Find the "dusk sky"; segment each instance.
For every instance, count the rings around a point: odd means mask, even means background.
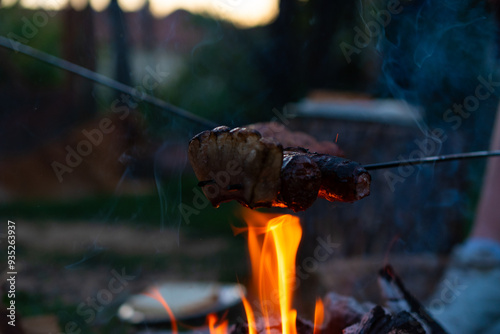
[[[232,22],[239,27],[249,27],[268,24],[275,18],[278,13],[279,0],[173,0],[150,0],[150,7],[154,16],[161,17],[168,15],[174,11],[179,9],[183,9],[195,13],[204,13],[219,18],[225,19]],[[108,5],[111,0],[19,0],[21,4],[25,7],[30,8],[60,9],[68,5],[68,2],[76,9],[84,8],[88,1],[96,11],[103,11]],[[124,11],[134,11],[143,7],[147,0],[118,0]],[[2,6],[8,7],[16,3],[18,0],[2,0]]]

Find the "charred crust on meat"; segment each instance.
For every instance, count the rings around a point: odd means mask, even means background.
[[[287,152],[304,153],[310,153],[308,149],[301,147],[287,147],[283,150]]]
[[[217,135],[218,134],[228,132],[232,131],[231,130],[228,126],[220,126],[215,128],[212,130],[207,132],[211,132]]]
[[[191,164],[200,183],[203,192],[214,207],[218,207],[220,203],[235,200],[245,206],[252,208],[265,206],[270,207],[275,199],[279,190],[283,150],[282,145],[268,138],[263,138],[257,131],[244,128],[238,128],[218,127],[211,131],[205,131],[194,137],[189,144],[188,153]],[[213,180],[215,182],[202,182]]]
[[[342,158],[323,154],[311,154],[312,160],[316,162],[321,171],[322,177],[321,187],[318,196],[331,201],[354,202],[369,195],[370,191],[369,189],[371,180],[370,174],[359,163]]]
[[[296,212],[305,210],[311,206],[317,198],[321,183],[321,173],[319,168],[315,162],[310,159],[307,155],[299,154],[287,151],[284,154],[283,163],[281,171],[281,185],[277,200],[277,206],[282,206],[287,207]]]
[[[225,188],[228,190],[239,190],[243,189],[243,185],[241,184],[231,184],[233,185],[229,185]]]

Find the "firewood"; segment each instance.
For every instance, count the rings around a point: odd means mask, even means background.
[[[343,334],[378,334],[382,333],[395,334],[418,334],[425,333],[425,331],[417,320],[411,316],[411,314],[405,311],[400,312],[394,315],[387,314],[381,306],[375,306],[370,312],[365,314],[359,323],[355,324],[344,329]]]
[[[342,334],[343,329],[361,321],[362,317],[376,305],[368,302],[360,303],[354,297],[340,295],[334,292],[329,292],[324,299],[325,315],[325,324],[322,333],[335,334]]]
[[[309,321],[297,316],[296,323],[297,334],[314,334],[314,325]],[[262,319],[257,319],[256,332],[259,334],[265,334],[269,330],[273,333],[281,333],[281,323],[278,321],[274,323],[268,328],[265,327]],[[232,326],[229,330],[229,334],[248,334],[249,332],[248,323],[244,322],[240,322]]]
[[[390,265],[386,265],[379,273],[379,285],[383,294],[387,301],[387,305],[390,310],[394,312],[404,311],[411,312],[412,316],[419,320],[425,329],[425,333],[438,334],[446,334],[446,332],[422,305],[405,287],[401,279]]]

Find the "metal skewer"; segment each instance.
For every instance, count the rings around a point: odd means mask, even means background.
[[[18,52],[57,67],[78,75],[100,84],[111,88],[137,98],[178,116],[207,127],[213,128],[219,125],[204,118],[162,100],[156,97],[140,91],[132,87],[119,82],[115,80],[60,58],[56,57],[3,36],[0,36],[0,45],[11,50]]]
[[[401,166],[416,165],[424,164],[428,163],[441,162],[466,159],[481,158],[497,156],[500,156],[500,150],[495,151],[481,151],[465,153],[444,155],[427,157],[418,159],[412,159],[386,162],[370,164],[362,166],[367,170],[374,170],[397,167]]]
[[[97,83],[127,94],[149,103],[166,111],[173,114],[204,126],[211,128],[217,127],[218,124],[162,100],[156,97],[143,92],[105,76],[65,60],[28,46],[0,35],[0,45],[6,48],[23,54],[91,80]],[[479,151],[466,153],[434,156],[417,159],[411,159],[370,164],[363,166],[367,170],[374,170],[404,166],[467,159],[500,156],[500,151]]]

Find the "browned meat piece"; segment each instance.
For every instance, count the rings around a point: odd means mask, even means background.
[[[258,131],[265,138],[272,138],[281,143],[284,148],[293,147],[302,147],[307,148],[310,152],[314,152],[333,155],[336,156],[344,156],[343,151],[335,143],[327,141],[318,141],[313,137],[305,133],[297,131],[290,131],[282,124],[275,122],[266,122],[264,123],[257,123],[246,126],[247,128]]]
[[[353,202],[369,195],[371,178],[369,173],[358,163],[347,159],[324,154],[311,153],[306,149],[298,147],[299,148],[289,148],[284,151],[284,161],[281,174],[281,182],[280,193],[277,201],[272,206],[287,207],[295,211],[302,211],[310,207],[317,197],[325,198],[330,201]],[[292,157],[300,163],[291,164],[285,168],[285,162]],[[318,169],[320,177],[319,182],[316,178]],[[319,186],[318,192],[315,188]]]
[[[276,198],[280,185],[280,174],[283,158],[283,150],[280,144],[269,138],[264,138],[256,131],[243,128],[231,129],[227,127],[219,127],[209,131],[205,131],[197,135],[190,141],[188,151],[189,158],[204,193],[214,207],[218,207],[220,203],[233,200],[251,208],[258,207],[270,207]]]
[[[370,174],[359,163],[342,158],[324,154],[311,154],[310,157],[318,166],[321,172],[321,185],[318,196],[331,201],[354,202],[369,195],[371,178]]]
[[[189,158],[203,191],[214,207],[218,207],[220,203],[235,200],[250,208],[263,207],[285,207],[297,211],[302,211],[310,207],[318,196],[331,201],[353,202],[369,195],[371,178],[367,171],[358,163],[342,158],[325,154],[311,153],[302,147],[288,148],[284,153],[282,145],[270,138],[263,138],[258,131],[242,128],[236,128],[231,130],[227,127],[219,127],[209,131],[204,131],[193,138],[189,145]]]
[[[322,176],[318,166],[308,155],[287,151],[284,152],[283,163],[281,171],[281,185],[277,200],[273,205],[279,207],[286,207],[291,209],[296,212],[305,210],[311,206],[317,198],[321,183]]]

